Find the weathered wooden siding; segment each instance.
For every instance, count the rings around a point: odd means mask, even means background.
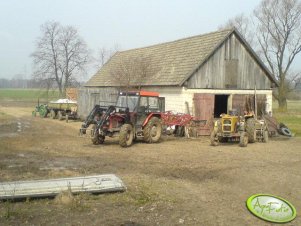
[[[79,90],[78,99],[78,113],[80,118],[85,118],[90,112],[96,104],[105,104],[102,102],[115,102],[117,97],[118,91],[116,88],[108,87],[89,88],[85,87],[87,88],[82,88]]]
[[[187,87],[190,88],[226,89],[229,88],[234,89],[236,85],[236,89],[254,89],[256,80],[256,88],[258,89],[267,90],[271,88],[271,82],[267,76],[242,43],[238,39],[235,34],[232,34],[224,43],[199,69],[187,82]],[[237,79],[234,79],[231,75],[231,79],[238,83],[228,87],[226,85],[226,75],[233,72],[237,73]],[[238,60],[237,69],[233,69],[233,61]],[[227,66],[227,61],[229,65],[232,61],[232,67]],[[230,72],[226,70],[231,70]]]

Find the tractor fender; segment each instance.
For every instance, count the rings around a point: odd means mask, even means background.
[[[157,117],[161,119],[161,114],[159,113],[150,113],[147,117],[142,125],[143,128],[149,121],[152,117]]]

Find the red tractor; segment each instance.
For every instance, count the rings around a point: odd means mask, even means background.
[[[135,139],[141,138],[148,143],[154,143],[158,142],[162,134],[161,113],[163,110],[162,100],[157,92],[141,91],[133,91],[129,92],[120,92],[117,99],[116,105],[106,106],[95,105],[95,106],[83,124],[79,134],[85,134],[89,125],[93,124],[91,131],[91,138],[93,145],[102,144],[106,137],[114,137],[119,136],[119,144],[123,147],[129,147]]]

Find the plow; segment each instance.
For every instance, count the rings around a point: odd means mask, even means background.
[[[189,115],[191,114],[175,113],[171,111],[166,111],[168,112],[162,112],[161,114],[161,118],[164,125],[169,126],[185,126],[191,122],[192,119],[193,121],[193,116]]]

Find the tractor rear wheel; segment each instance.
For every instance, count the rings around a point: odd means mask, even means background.
[[[242,132],[240,135],[240,139],[239,144],[240,147],[246,147],[248,143],[248,136],[246,132]]]
[[[210,138],[210,144],[213,146],[218,146],[219,145],[219,141],[217,135],[217,133],[214,129],[211,133]]]
[[[105,138],[104,136],[100,136],[99,134],[99,130],[97,128],[95,124],[92,126],[91,133],[91,140],[94,145],[98,145],[104,143]]]
[[[121,147],[128,147],[132,145],[134,137],[134,134],[132,125],[128,124],[123,124],[121,128],[119,134],[119,143]]]
[[[255,120],[254,118],[250,118],[246,120],[246,132],[248,137],[248,141],[249,143],[253,143],[256,142],[256,131]]]
[[[152,117],[144,128],[143,131],[144,138],[143,138],[145,142],[150,143],[154,143],[158,142],[161,137],[162,131],[162,125],[160,119],[157,117]]]
[[[39,109],[39,114],[41,118],[46,118],[48,113],[48,111],[47,106],[43,105],[41,105]]]

